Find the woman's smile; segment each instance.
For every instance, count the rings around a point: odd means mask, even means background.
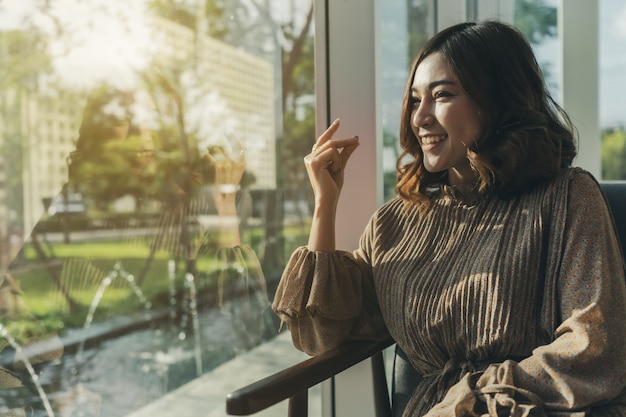
[[[446,134],[440,134],[438,135],[426,135],[420,136],[421,143],[423,149],[430,149],[435,145],[448,138]],[[433,145],[433,146],[429,146],[429,145]]]

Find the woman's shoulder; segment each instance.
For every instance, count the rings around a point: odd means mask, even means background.
[[[556,193],[563,193],[568,194],[572,193],[579,194],[586,194],[599,195],[600,187],[599,183],[592,173],[580,167],[569,167],[571,168],[564,169],[553,181],[548,184],[548,189],[549,189]]]
[[[522,200],[531,205],[539,204],[543,210],[553,213],[556,211],[568,212],[572,207],[573,201],[577,207],[584,206],[594,206],[595,203],[603,200],[602,193],[599,183],[592,173],[580,167],[571,167],[563,170],[552,180],[542,186],[537,187]]]
[[[383,220],[389,218],[397,218],[398,216],[402,216],[406,214],[407,205],[408,203],[400,197],[396,196],[387,201],[380,206],[375,212],[373,217],[379,220]]]
[[[401,197],[394,197],[385,202],[374,212],[370,218],[368,228],[369,230],[374,231],[388,230],[390,228],[394,228],[403,223],[408,213],[406,203]]]

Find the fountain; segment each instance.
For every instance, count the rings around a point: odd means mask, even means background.
[[[80,367],[82,363],[82,357],[85,344],[91,328],[96,310],[106,290],[112,283],[115,279],[120,278],[124,279],[129,285],[135,294],[139,299],[148,315],[147,319],[150,320],[149,313],[151,307],[151,303],[147,301],[143,293],[134,281],[134,277],[123,270],[121,262],[117,262],[115,265],[113,270],[104,278],[94,296],[90,305],[89,311],[83,326],[83,337],[78,348],[77,357],[76,372],[79,376],[80,372]]]
[[[170,318],[173,322],[176,318],[176,308],[177,302],[176,298],[177,294],[175,283],[176,276],[175,275],[175,261],[170,259],[168,262],[168,287],[170,310]]]
[[[255,294],[266,297],[264,288],[258,283],[263,278],[260,266],[245,260],[244,253],[225,258],[209,252],[202,255],[219,261],[209,268],[195,274],[185,271],[177,271],[175,260],[166,261],[166,277],[162,308],[154,308],[132,275],[125,270],[120,260],[108,273],[90,274],[95,269],[75,268],[71,280],[62,281],[78,296],[82,288],[91,288],[84,319],[78,327],[69,328],[60,336],[65,351],[60,358],[28,368],[30,377],[37,386],[38,399],[33,388],[23,402],[24,406],[34,410],[37,417],[123,417],[213,369],[260,342],[263,336],[262,312],[266,304],[257,301]],[[98,312],[112,290],[131,293],[139,303],[138,314],[116,314],[105,319],[98,319]],[[250,322],[250,313],[258,318]],[[22,352],[12,344],[16,351]]]
[[[1,323],[0,326],[0,337],[6,339],[11,347],[15,350],[15,357],[23,362],[30,376],[43,404],[48,417],[54,417],[54,413],[48,398],[42,387],[38,375],[29,360],[29,359],[24,353],[22,348]]]

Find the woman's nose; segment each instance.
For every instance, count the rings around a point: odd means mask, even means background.
[[[422,102],[417,106],[413,110],[411,116],[411,122],[414,128],[418,128],[427,126],[432,123],[433,119],[434,119],[432,113],[426,104],[426,103]]]

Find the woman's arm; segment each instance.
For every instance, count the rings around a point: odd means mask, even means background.
[[[244,156],[244,151],[240,148],[237,155],[231,156],[219,147],[215,147],[203,157],[214,173],[213,195],[219,220],[218,237],[218,243],[219,247],[235,247],[241,245],[241,241],[239,225],[239,219],[236,202],[237,192],[246,169],[246,164]]]
[[[339,126],[339,121],[335,121],[318,139],[312,151],[304,160],[315,196],[315,208],[308,245],[297,249],[292,255],[285,269],[276,293],[272,308],[291,331],[293,343],[299,349],[312,355],[318,354],[334,347],[350,338],[376,339],[387,334],[379,311],[373,281],[371,266],[368,262],[364,248],[373,237],[374,219],[369,224],[361,239],[361,249],[353,253],[335,250],[335,214],[347,161],[358,145],[358,138],[332,139]]]
[[[317,140],[311,153],[305,157],[304,161],[315,198],[315,206],[307,248],[313,252],[331,252],[335,250],[335,222],[337,205],[344,180],[345,167],[351,155],[358,146],[358,137],[343,139],[332,139],[340,125],[338,118],[331,125]]]
[[[587,174],[578,174],[571,180],[568,192],[567,218],[564,230],[556,293],[557,317],[560,323],[555,332],[556,339],[549,345],[538,347],[530,358],[521,362],[514,371],[519,384],[540,394],[548,409],[567,410],[580,409],[615,398],[626,386],[626,294],[626,279],[624,273],[624,261],[610,212],[597,182]]]

